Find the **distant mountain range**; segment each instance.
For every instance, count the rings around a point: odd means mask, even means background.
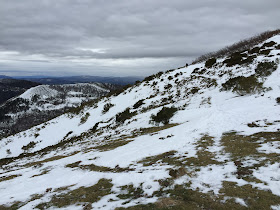
[[[56,84],[67,84],[84,83],[95,82],[104,83],[108,83],[120,85],[124,85],[133,84],[137,81],[142,81],[144,77],[110,77],[90,76],[79,76],[59,77],[54,77],[38,76],[40,77],[34,76],[29,76],[21,77],[17,76],[12,78],[18,79],[22,79],[43,84],[47,84],[51,85]]]
[[[93,82],[113,84],[122,86],[130,84],[134,84],[137,81],[142,81],[144,77],[111,77],[89,76],[80,76],[58,77],[36,76],[19,76],[11,77],[4,75],[0,75],[0,104],[11,98],[12,98],[21,94],[30,88],[41,84],[50,85],[76,84],[79,83],[93,83]]]
[[[3,75],[0,75],[0,79],[5,79],[10,78],[11,80],[11,77]]]

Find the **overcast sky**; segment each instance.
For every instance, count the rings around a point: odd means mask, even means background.
[[[280,29],[280,0],[197,0],[193,1],[183,0],[67,0],[0,0],[0,73],[11,76],[20,75],[47,75],[52,76],[79,75],[118,76],[145,76],[160,71],[182,66],[205,53],[217,50],[240,40],[268,30]]]

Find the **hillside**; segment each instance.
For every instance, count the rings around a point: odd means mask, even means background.
[[[9,100],[0,106],[0,137],[11,135],[27,129],[58,116],[80,105],[104,96],[111,92],[121,88],[120,86],[111,84],[93,83],[80,83],[76,84],[54,85],[38,85],[27,90],[19,96]]]
[[[40,83],[23,80],[19,80],[10,78],[2,75],[2,77],[0,74],[0,105],[9,99],[19,95],[28,89],[32,87],[34,87],[40,84]]]
[[[142,209],[280,209],[280,96],[280,69],[279,65],[280,51],[280,35],[276,35],[239,52],[235,51],[223,57],[212,58],[184,67],[155,74],[128,88],[121,93],[105,97],[94,103],[86,104],[68,113],[15,135],[0,140],[0,190],[0,203],[3,209],[34,209],[54,209],[58,208],[71,209],[113,209],[117,208]]]

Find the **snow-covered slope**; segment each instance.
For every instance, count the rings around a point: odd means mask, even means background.
[[[0,205],[25,209],[37,208],[41,209],[52,208],[79,209],[114,209],[118,207],[139,206],[135,209],[161,209],[174,207],[180,209],[207,209],[280,208],[280,166],[279,162],[280,130],[280,69],[279,65],[280,45],[280,34],[251,49],[222,58],[215,59],[150,76],[141,83],[127,89],[118,95],[104,98],[95,103],[69,113],[0,141],[0,155],[2,167],[0,171]]]
[[[31,101],[37,96],[36,101],[41,100],[45,100],[49,103],[45,103],[44,105],[51,109],[57,109],[56,102],[60,99],[64,99],[63,105],[67,107],[68,103],[79,104],[84,100],[89,99],[93,99],[98,97],[103,96],[110,92],[110,89],[103,87],[102,88],[103,84],[99,83],[80,83],[76,84],[54,85],[41,85],[31,88],[23,93],[18,97]],[[38,104],[35,104],[35,107],[38,107]]]
[[[34,87],[29,89],[19,96],[20,97],[24,99],[30,100],[36,95],[41,96],[43,98],[48,98],[53,96],[57,96],[58,95],[58,91],[55,90],[50,88],[48,85],[40,85],[36,87]]]
[[[75,84],[53,85],[39,85],[29,89],[17,97],[11,99],[0,106],[0,137],[10,135],[22,131],[65,113],[69,109],[76,107],[84,103],[106,95],[112,90],[119,88],[119,86],[110,84],[94,83],[79,83]]]

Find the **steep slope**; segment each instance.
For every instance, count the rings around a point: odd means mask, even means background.
[[[106,95],[110,92],[120,88],[120,86],[110,84],[94,83],[79,83],[77,84],[55,85],[39,85],[29,89],[17,97],[9,100],[0,106],[0,137],[10,135],[22,131],[58,116],[75,107],[79,106],[83,103],[97,99]]]
[[[143,81],[119,94],[104,98],[93,104],[89,104],[64,115],[0,141],[1,174],[0,179],[0,204],[2,208],[41,209],[52,208],[79,209],[114,209],[118,207],[131,207],[131,209],[164,209],[168,208],[181,209],[239,209],[248,208],[257,209],[280,208],[280,166],[279,162],[280,130],[280,89],[279,85],[280,73],[279,61],[280,45],[280,35],[276,35],[262,43],[242,52],[235,52],[225,57],[211,58],[207,61],[150,76]]]

